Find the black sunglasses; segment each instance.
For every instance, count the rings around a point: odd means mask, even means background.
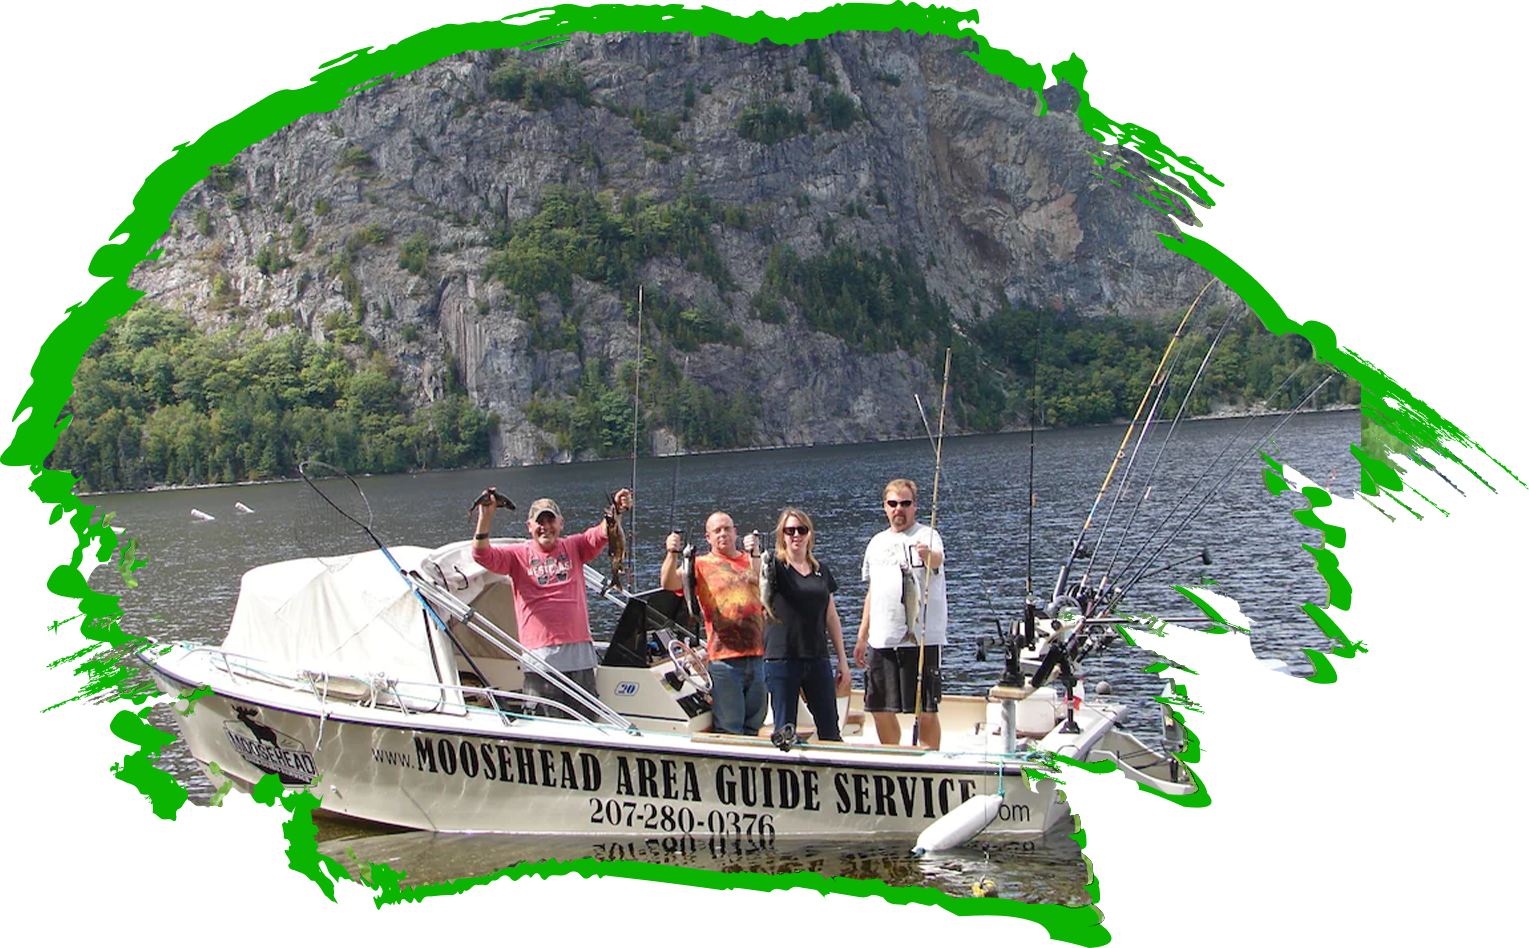
[[[912,506],[916,501],[909,499],[898,500],[896,499],[888,499],[884,501],[888,508],[894,508],[901,507],[906,508]]]
[[[802,524],[801,526],[787,526],[782,528],[782,532],[789,536],[795,536],[806,535],[810,533],[811,528]]]

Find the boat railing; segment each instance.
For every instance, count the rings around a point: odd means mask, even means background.
[[[207,653],[210,663],[232,678],[254,681],[286,689],[311,693],[321,701],[343,701],[369,707],[394,705],[404,713],[416,713],[422,709],[410,706],[410,702],[440,705],[448,700],[443,693],[461,688],[442,682],[411,682],[389,677],[381,673],[343,674],[319,669],[307,669],[281,665],[270,660],[231,651],[218,647],[202,645],[192,650]]]
[[[594,724],[595,720],[636,733],[637,728],[621,715],[562,672],[535,655],[518,641],[452,593],[425,579],[411,574],[410,579],[417,591],[433,605],[443,610],[458,622],[470,628],[486,641],[520,663],[523,669],[527,668],[558,684],[567,696],[590,713],[593,719],[578,713],[574,719]],[[558,704],[549,700],[541,703]]]
[[[311,695],[323,704],[342,702],[366,707],[395,709],[405,714],[420,713],[420,709],[409,707],[409,700],[422,701],[422,692],[457,692],[461,697],[459,707],[468,712],[474,708],[498,712],[502,719],[545,719],[544,715],[515,713],[503,709],[503,702],[516,702],[522,705],[552,708],[567,714],[569,721],[599,728],[612,724],[623,730],[636,730],[629,725],[592,719],[587,713],[553,698],[500,689],[433,682],[416,682],[375,675],[343,674],[320,670],[285,668],[267,660],[228,651],[218,647],[202,645],[190,651],[207,653],[210,663],[232,678],[244,679]],[[435,698],[437,704],[446,704],[450,698]],[[480,698],[481,704],[470,701],[469,696]]]

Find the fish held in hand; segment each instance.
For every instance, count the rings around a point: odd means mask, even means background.
[[[609,586],[618,590],[624,590],[626,542],[621,523],[621,507],[617,500],[616,492],[609,494],[609,503],[604,513],[608,542],[608,550],[611,566]]]
[[[901,569],[902,590],[901,599],[905,615],[906,629],[909,637],[916,637],[916,630],[923,599],[922,589],[915,570],[909,564],[902,564]]]
[[[693,544],[685,544],[680,553],[679,565],[678,569],[681,582],[682,594],[685,606],[693,620],[701,618],[701,611],[696,594],[695,581],[695,548]]]
[[[773,622],[776,618],[772,608],[773,595],[776,583],[776,552],[772,549],[767,549],[762,552],[759,559],[759,592],[765,615],[769,621]]]
[[[486,504],[491,504],[496,508],[506,508],[510,510],[515,510],[516,506],[510,499],[491,487],[482,492],[470,507],[470,512]]]

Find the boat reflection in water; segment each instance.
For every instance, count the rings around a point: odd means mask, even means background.
[[[968,846],[935,855],[912,857],[905,842],[862,837],[749,839],[702,836],[665,836],[637,839],[380,831],[374,827],[315,815],[320,852],[342,863],[355,877],[370,866],[384,865],[401,876],[397,885],[405,890],[488,876],[505,869],[554,861],[626,861],[734,873],[740,872],[770,874],[814,873],[830,879],[879,880],[891,886],[932,888],[954,896],[971,897],[974,885],[991,878],[1000,897],[1031,903],[1076,906],[1089,904],[1088,871],[1077,842],[1063,831],[1031,839]]]

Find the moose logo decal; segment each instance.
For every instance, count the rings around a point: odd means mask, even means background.
[[[224,722],[225,734],[236,751],[244,760],[263,772],[277,775],[284,786],[306,786],[317,776],[316,767],[311,753],[297,740],[257,721],[259,708],[237,706],[233,709],[239,720]]]

